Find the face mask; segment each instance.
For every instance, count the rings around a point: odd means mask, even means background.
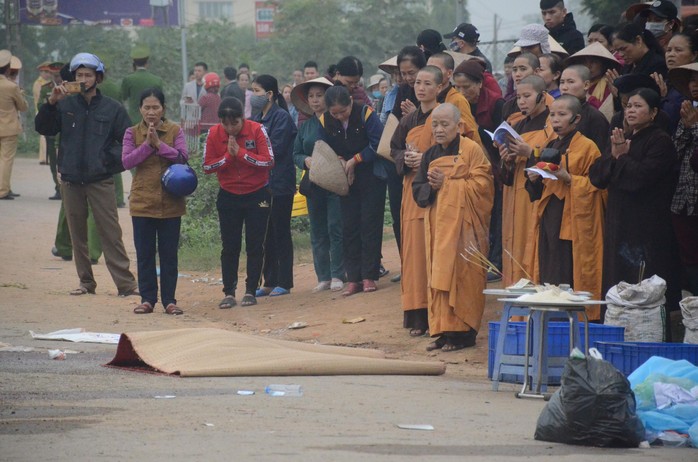
[[[252,95],[250,98],[250,103],[251,109],[253,113],[260,113],[268,101],[266,94],[263,95]]]
[[[647,22],[645,26],[646,30],[650,31],[655,37],[661,36],[665,34],[665,28],[667,24],[666,20],[661,22]]]
[[[453,41],[449,43],[449,48],[453,51],[459,51],[460,49],[458,42],[454,41]]]
[[[372,94],[374,98],[380,98],[382,95],[380,91],[378,90],[376,90],[372,92]]]

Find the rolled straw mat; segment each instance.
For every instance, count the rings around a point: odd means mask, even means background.
[[[190,377],[215,376],[288,376],[311,375],[442,375],[445,371],[445,364],[438,362],[419,362],[384,359],[383,352],[372,350],[310,344],[257,337],[220,329],[206,328],[192,328],[162,331],[122,333],[115,357],[107,366],[130,368],[142,368],[146,366],[160,372]]]
[[[338,156],[326,142],[320,140],[316,141],[312,155],[311,167],[309,171],[309,177],[310,181],[326,190],[341,196],[346,196],[349,191],[349,185],[345,170]]]

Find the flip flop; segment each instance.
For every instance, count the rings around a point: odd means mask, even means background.
[[[290,294],[290,291],[281,287],[275,287],[269,294],[270,298],[271,297],[286,295]]]
[[[443,336],[438,338],[434,341],[428,344],[426,348],[426,351],[431,351],[439,349],[442,349],[446,344],[446,338]]]
[[[257,304],[257,302],[256,297],[251,294],[245,294],[241,302],[241,306],[245,307],[248,306],[252,306]]]
[[[170,303],[165,309],[165,313],[169,315],[182,315],[183,311],[175,304],[174,303]]]
[[[226,295],[222,301],[218,304],[219,309],[229,309],[235,306],[236,306],[237,303],[233,295]]]
[[[70,295],[77,296],[88,294],[95,294],[94,290],[91,291],[86,288],[81,286],[82,287],[80,287],[69,292]]]
[[[270,295],[270,294],[273,290],[273,289],[266,287],[262,287],[257,289],[254,295],[256,297],[262,297]]]
[[[134,308],[133,313],[136,314],[148,314],[153,313],[153,306],[150,302],[144,302]]]

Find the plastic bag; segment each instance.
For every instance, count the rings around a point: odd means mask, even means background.
[[[698,296],[694,296],[692,297],[688,297],[681,300],[680,305],[683,319],[683,323],[686,329],[683,343],[698,344]]]
[[[626,377],[607,361],[592,358],[578,359],[572,358],[566,363],[562,376],[560,389],[555,392],[539,416],[534,438],[539,440],[569,444],[603,447],[637,447],[644,439],[645,430],[635,411],[635,396]]]
[[[625,328],[624,338],[626,342],[664,342],[665,311],[664,310],[666,286],[666,282],[656,274],[638,284],[631,284],[623,281],[610,288],[606,295],[607,308],[604,320],[605,325],[621,326]]]

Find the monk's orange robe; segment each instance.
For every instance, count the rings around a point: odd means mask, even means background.
[[[533,205],[525,188],[526,178],[524,170],[526,167],[527,159],[519,157],[514,160],[515,166],[512,186],[504,185],[503,189],[502,222],[502,250],[510,252],[514,259],[525,268],[526,272],[531,273],[525,265],[525,253],[533,209]],[[533,147],[544,147],[556,136],[549,123],[549,118],[543,129],[520,134],[525,142]],[[503,251],[502,260],[503,280],[506,287],[522,278],[528,278],[526,274],[512,259],[507,253]]]
[[[426,250],[424,220],[425,210],[417,205],[412,195],[412,185],[416,173],[416,169],[406,173],[403,179],[403,191],[401,207],[401,239],[402,263],[401,286],[401,302],[403,310],[423,309],[427,307],[428,299],[428,293],[426,267]],[[424,153],[434,144],[431,122],[432,118],[430,113],[423,125],[412,128],[407,134],[406,143],[416,147],[418,151]]]
[[[446,175],[443,184],[436,194],[436,199],[427,209],[425,219],[427,254],[427,273],[429,289],[428,311],[430,335],[434,337],[447,332],[466,332],[472,329],[479,331],[485,304],[484,289],[486,285],[486,270],[465,260],[461,255],[466,247],[472,244],[487,256],[489,244],[489,225],[494,196],[494,189],[490,163],[481,147],[468,138],[461,138],[458,156],[444,156],[431,161],[429,169],[437,167]]]
[[[452,104],[459,109],[461,116],[461,121],[463,125],[462,135],[476,142],[481,146],[483,146],[479,133],[477,124],[471,111],[471,106],[465,97],[457,90],[453,87],[451,87],[445,97],[445,102]]]
[[[564,201],[564,205],[559,239],[572,241],[573,267],[573,289],[580,291],[587,291],[593,294],[594,299],[599,300],[602,295],[603,237],[606,198],[608,192],[596,188],[590,183],[588,175],[591,166],[601,155],[595,143],[578,132],[573,137],[568,149],[562,159],[561,166],[567,168],[572,178],[571,184],[567,185],[561,180],[543,179],[544,186],[542,197],[534,203],[530,230],[526,252],[526,262],[532,276],[541,284],[539,270],[539,254],[538,249],[541,219],[552,194]],[[600,320],[600,307],[596,305],[586,307],[587,316],[592,320]]]

